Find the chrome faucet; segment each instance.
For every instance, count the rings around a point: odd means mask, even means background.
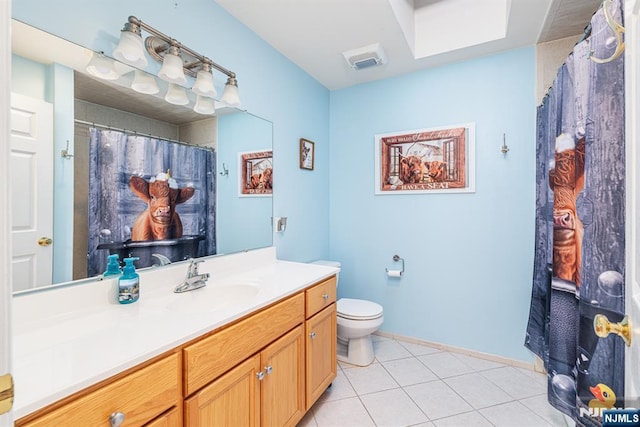
[[[209,272],[200,274],[198,271],[198,265],[204,260],[197,260],[191,259],[188,268],[187,274],[184,281],[177,286],[174,291],[176,293],[180,293],[189,291],[197,289],[205,286],[207,281],[210,276]]]

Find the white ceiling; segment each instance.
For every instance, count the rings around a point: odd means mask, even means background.
[[[268,43],[330,90],[342,88],[370,81],[382,79],[418,70],[557,39],[581,34],[601,0],[215,0],[225,9],[259,35]],[[368,45],[380,42],[387,56],[387,64],[356,71],[349,66],[342,53]],[[442,36],[439,40],[429,40],[433,52],[444,51],[416,59],[413,52],[420,41],[420,29],[437,28]],[[490,25],[492,30],[501,20],[507,25],[503,29],[506,36],[492,41],[482,35]],[[460,45],[473,43],[470,33],[479,37],[475,44],[465,47]]]

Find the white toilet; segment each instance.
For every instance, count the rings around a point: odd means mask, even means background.
[[[341,298],[337,302],[337,312],[338,360],[360,366],[366,366],[372,363],[374,359],[374,354],[371,336],[384,322],[382,306],[374,302],[359,299]],[[340,262],[320,260],[312,263],[340,268]]]

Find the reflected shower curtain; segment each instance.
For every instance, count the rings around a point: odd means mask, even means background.
[[[215,152],[209,149],[110,130],[90,128],[89,156],[88,271],[89,277],[101,274],[105,270],[108,251],[104,249],[96,250],[101,243],[124,242],[131,238],[131,228],[137,216],[147,208],[147,204],[133,193],[129,185],[130,176],[140,176],[147,180],[169,171],[179,188],[189,186],[195,188],[195,194],[184,203],[177,205],[176,211],[179,215],[183,226],[183,236],[205,236],[204,241],[200,242],[198,256],[216,254],[215,211]]]
[[[555,407],[575,419],[579,426],[601,426],[601,410],[624,407],[624,342],[615,333],[602,338],[596,334],[596,325],[605,318],[614,323],[622,320],[624,311],[625,229],[624,88],[624,70],[623,55],[602,64],[589,58],[610,58],[617,47],[614,30],[608,22],[601,7],[591,19],[589,35],[577,45],[560,70],[552,87],[537,111],[536,214],[534,273],[530,314],[524,345],[542,359],[548,374],[548,400]],[[614,0],[608,8],[614,20],[622,24],[622,1]]]

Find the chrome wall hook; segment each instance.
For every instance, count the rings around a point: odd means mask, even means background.
[[[224,169],[220,172],[219,172],[221,176],[228,176],[229,174],[229,172],[227,168],[225,163],[222,163],[222,169]]]
[[[61,157],[67,159],[71,159],[73,156],[73,154],[69,153],[69,140],[67,140],[66,143],[66,148],[62,150],[61,151]]]
[[[501,148],[501,150],[502,154],[506,156],[509,150],[508,146],[506,144],[506,134],[503,134],[503,144]]]

